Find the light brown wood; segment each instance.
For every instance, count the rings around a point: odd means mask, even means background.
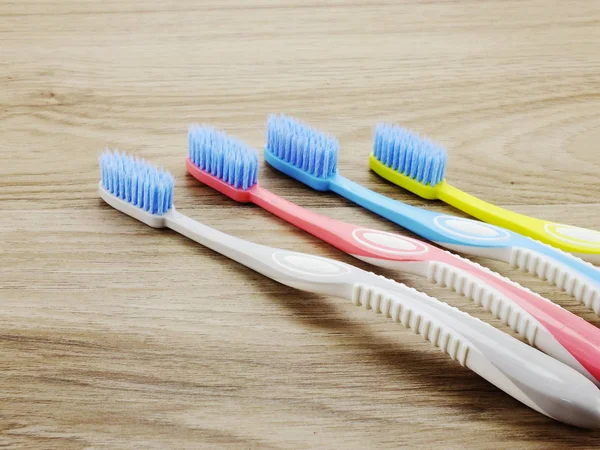
[[[191,122],[211,122],[261,149],[267,113],[280,111],[295,115],[339,137],[341,144],[340,170],[351,178],[389,196],[451,214],[451,207],[418,199],[381,180],[367,169],[371,127],[379,120],[400,122],[447,145],[451,152],[448,176],[458,187],[516,211],[600,230],[600,1],[327,1],[208,0],[204,1],[1,1],[0,5],[0,446],[30,448],[468,448],[597,448],[600,434],[563,426],[531,410],[447,358],[398,325],[358,309],[343,300],[304,294],[274,283],[172,232],[152,230],[103,204],[97,194],[97,153],[107,146],[132,151],[170,169],[176,176],[176,206],[183,212],[221,230],[260,243],[332,257],[368,268],[254,206],[240,206],[185,175],[186,129]],[[334,195],[315,193],[261,164],[261,183],[294,202],[343,220],[396,232],[398,228]],[[599,325],[600,320],[559,291],[497,263],[485,263]],[[462,298],[413,277],[384,273],[498,325]]]

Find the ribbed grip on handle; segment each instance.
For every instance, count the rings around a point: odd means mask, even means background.
[[[535,346],[539,323],[532,316],[506,296],[476,277],[467,272],[445,263],[433,261],[428,265],[428,280],[444,287],[448,287],[460,294],[473,301],[476,305],[480,306],[513,330],[527,339],[530,344]]]
[[[553,285],[566,292],[588,308],[592,310],[598,315],[600,315],[600,283],[595,282],[573,268],[554,259],[548,255],[528,248],[517,247],[513,247],[510,256],[510,263],[512,267],[531,274]],[[551,250],[558,253],[565,258],[571,258],[579,264],[584,264],[595,270],[597,270],[592,265],[557,249]],[[540,246],[545,244],[538,243]]]
[[[457,309],[428,297],[403,285],[384,283],[385,279],[375,276],[371,279],[375,285],[364,283],[354,283],[350,297],[355,305],[383,314],[418,334],[465,367],[470,369],[518,400],[540,412],[561,421],[579,426],[595,428],[599,423],[598,400],[600,396],[594,384],[567,366],[477,319]]]
[[[420,336],[454,360],[465,366],[469,350],[469,345],[462,337],[453,330],[445,326],[433,318],[428,317],[421,312],[416,310],[408,304],[403,302],[401,296],[393,296],[386,292],[368,285],[355,284],[352,294],[352,301],[357,306],[361,306],[378,314],[380,313],[396,322],[400,323]]]
[[[453,264],[438,262],[431,262],[428,268],[428,276],[434,282],[448,286],[474,300],[492,313],[515,331],[527,339],[529,343],[551,356],[577,370],[600,386],[600,330],[584,320],[526,288],[469,260],[456,256]]]

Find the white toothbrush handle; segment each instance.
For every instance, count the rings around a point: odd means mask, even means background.
[[[166,226],[195,241],[217,252],[278,282],[298,289],[321,294],[351,298],[352,284],[348,284],[346,277],[354,267],[334,260],[282,250],[253,243],[221,232],[185,216],[173,209],[164,216]],[[344,283],[339,282],[344,279]]]
[[[572,369],[469,315],[407,287],[346,264],[329,259],[267,247],[236,238],[203,225],[172,210],[164,216],[166,226],[266,276],[289,286],[311,292],[352,299],[355,304],[382,313],[418,333],[455,359],[515,398],[541,413],[560,421],[585,428],[596,428],[600,426],[600,393],[590,381]]]
[[[600,332],[597,328],[529,290],[494,272],[471,261],[452,254],[453,258],[442,261],[433,260],[429,261],[410,262],[358,256],[362,260],[381,267],[413,273],[427,278],[438,285],[449,288],[473,301],[527,340],[529,344],[575,369],[599,386],[597,364],[599,351],[597,343]],[[538,309],[538,305],[549,306],[554,315],[561,314],[550,323],[560,323],[560,331],[549,330],[536,316],[549,320],[548,315]],[[582,363],[575,355],[582,357]]]
[[[459,310],[396,282],[394,287],[387,289],[361,284],[355,286],[354,299],[355,303],[400,322],[456,360],[510,395],[539,412],[562,422],[585,428],[600,428],[600,392],[591,381],[569,367],[477,319]]]

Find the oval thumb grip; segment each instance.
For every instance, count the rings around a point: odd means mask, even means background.
[[[592,251],[600,252],[600,232],[594,230],[556,223],[547,222],[544,226],[544,231],[554,238],[560,241],[580,246],[588,249]]]

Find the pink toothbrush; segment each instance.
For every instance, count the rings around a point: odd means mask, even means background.
[[[399,270],[425,277],[437,284],[448,287],[473,300],[524,337],[530,344],[579,371],[600,386],[600,329],[544,298],[477,264],[421,241],[395,234],[361,227],[331,219],[300,207],[261,187],[257,182],[258,164],[257,153],[239,141],[207,126],[192,126],[189,132],[189,152],[186,164],[188,172],[198,180],[238,202],[253,203],[357,258],[381,267]],[[317,141],[313,147],[312,158],[318,158],[319,145]]]

